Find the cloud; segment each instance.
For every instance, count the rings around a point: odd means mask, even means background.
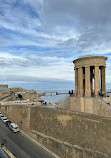
[[[38,67],[38,66],[42,65],[43,67],[43,63],[41,64],[42,63],[38,60],[31,60],[30,58],[21,56],[16,56],[9,53],[4,52],[0,52],[0,67],[8,68],[11,67],[11,68],[16,67],[33,67],[31,66],[35,67],[34,66]]]
[[[17,76],[19,75],[24,76],[48,78],[48,77],[52,78],[70,80],[74,80],[73,73],[73,65],[72,60],[79,57],[86,55],[90,55],[95,54],[103,55],[109,57],[109,59],[107,62],[107,81],[110,82],[110,76],[111,72],[110,68],[111,64],[110,60],[111,56],[111,35],[110,37],[111,29],[111,10],[110,8],[111,4],[111,0],[95,0],[91,1],[87,0],[26,0],[7,0],[5,1],[1,0],[0,3],[0,47],[0,67],[5,69],[1,69],[0,71],[4,76],[6,72],[8,76],[14,74]]]
[[[51,89],[52,91],[52,89],[55,90],[59,89],[60,91],[60,89],[63,90],[65,89],[66,91],[66,88],[68,93],[69,89],[72,89],[74,85],[73,81],[69,81],[61,80],[56,78],[56,79],[47,78],[43,79],[45,78],[32,77],[28,76],[24,76],[16,75],[18,76],[12,75],[13,76],[7,75],[6,76],[2,77],[4,76],[0,76],[1,83],[4,84],[8,84],[10,88],[11,87],[21,87],[27,89],[32,89],[37,90],[38,93],[41,93],[41,89],[43,91]]]
[[[73,78],[73,64],[69,62],[69,59],[66,59],[54,56],[55,57],[49,57],[45,56],[41,58],[40,55],[35,54],[31,55],[31,54],[27,56],[26,55],[21,57],[20,56],[16,56],[9,53],[4,52],[0,53],[0,64],[1,70],[0,70],[2,75],[8,74],[6,75],[11,75],[15,74],[15,76],[21,75],[25,76],[36,77],[49,78],[50,75],[50,78],[63,79],[68,80],[72,80]],[[68,78],[67,76],[68,73]]]
[[[111,39],[110,35],[111,29],[111,12],[110,8],[111,2],[108,0],[107,1],[101,0],[96,0],[92,1],[86,0],[85,1],[79,0],[68,0],[70,1],[64,0],[60,0],[62,1],[56,0],[46,0],[45,2],[43,16],[42,14],[44,22],[45,20],[45,24],[51,31],[51,29],[55,31],[57,27],[58,28],[57,32],[61,34],[61,32],[66,32],[68,39],[60,40],[62,41],[58,43],[59,46],[63,46],[72,47],[78,52],[76,53],[84,51],[83,55],[85,51],[89,51],[89,53],[92,53],[92,49],[98,49],[102,47],[101,45],[104,43],[104,47],[107,43],[111,44]],[[72,32],[72,37],[68,35],[70,35],[70,32]],[[60,28],[65,28],[63,29]]]

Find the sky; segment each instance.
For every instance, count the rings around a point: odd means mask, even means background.
[[[87,55],[102,55],[108,57],[106,69],[106,81],[108,86],[111,82],[111,1],[109,0],[53,0],[0,0],[0,83],[6,83],[10,86],[25,86],[25,88],[36,88],[42,89],[47,87],[47,89],[61,87],[73,88],[74,84],[74,66],[72,62],[76,58]],[[29,87],[26,85],[30,85]]]

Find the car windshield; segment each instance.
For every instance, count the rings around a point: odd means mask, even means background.
[[[16,129],[18,129],[18,127],[13,128]]]

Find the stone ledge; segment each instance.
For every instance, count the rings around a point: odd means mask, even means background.
[[[2,147],[2,149],[6,154],[8,157],[9,158],[16,158],[9,150],[4,147]]]
[[[59,156],[54,153],[50,150],[45,147],[45,146],[41,144],[30,136],[30,135],[26,133],[21,130],[19,131],[27,138],[32,141],[32,142],[40,147],[47,152],[54,158],[61,158]]]

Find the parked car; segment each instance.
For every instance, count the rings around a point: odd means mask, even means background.
[[[8,126],[9,128],[9,126],[11,122],[12,121],[8,120],[5,122],[6,126]]]
[[[14,123],[10,123],[9,127],[11,131],[15,133],[18,132],[19,132],[19,126],[18,125]]]
[[[5,116],[1,117],[2,122],[3,120],[7,120],[7,117],[3,117]]]
[[[1,114],[0,112],[0,116],[3,116],[2,112]]]
[[[3,122],[4,123],[9,120],[6,118],[2,120]]]
[[[2,118],[3,117],[4,117],[2,114],[0,117],[0,121]]]

